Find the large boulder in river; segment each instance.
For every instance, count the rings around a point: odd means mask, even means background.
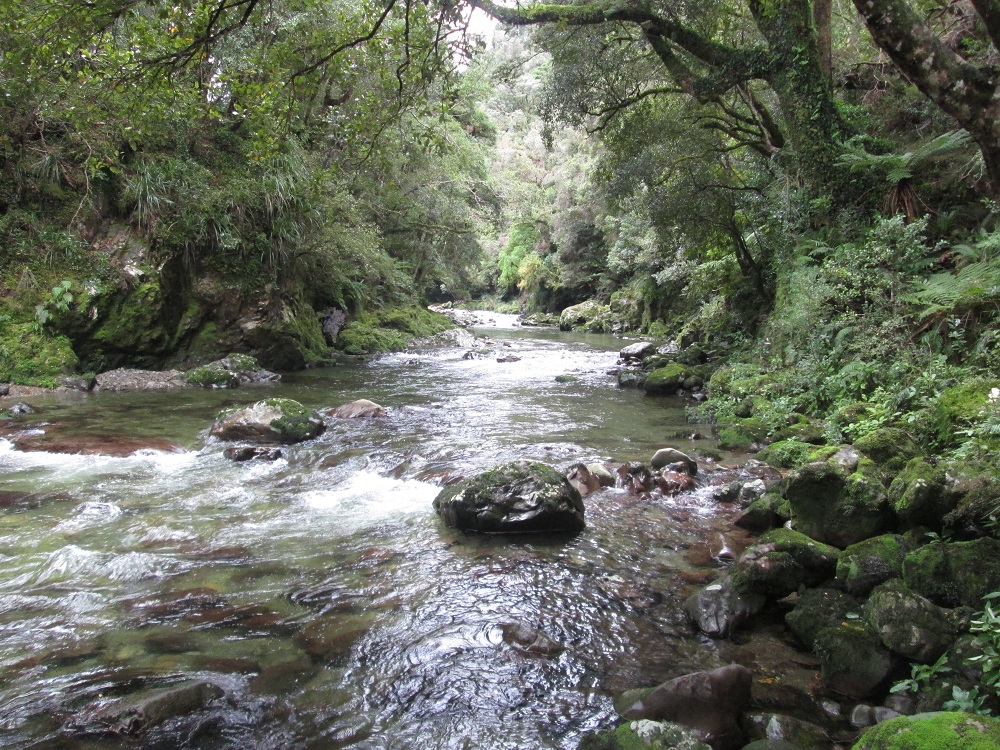
[[[261,383],[274,383],[280,381],[280,375],[270,371],[262,369],[254,357],[243,354],[232,354],[224,358],[203,366],[197,367],[184,373],[188,384],[211,388],[234,388],[242,384]]]
[[[595,300],[589,300],[584,302],[564,309],[560,316],[559,324],[560,330],[566,331],[575,330],[585,330],[593,332],[611,332],[610,318],[611,308]]]
[[[642,341],[627,346],[621,349],[619,353],[620,360],[642,360],[655,354],[656,350],[656,346],[652,342]]]
[[[873,588],[894,578],[902,577],[903,562],[910,549],[909,545],[905,537],[898,535],[884,535],[865,540],[846,548],[840,556],[837,564],[836,577],[840,586],[852,596],[866,596]]]
[[[211,434],[224,440],[237,440],[264,443],[296,443],[315,438],[324,432],[325,424],[303,405],[290,399],[276,398],[263,400],[247,407],[235,407],[222,411],[211,427]]]
[[[465,531],[488,533],[576,532],[585,528],[584,507],[580,494],[561,473],[549,466],[536,462],[521,461],[503,465],[445,489],[436,497],[433,506],[446,525]]]
[[[707,743],[717,750],[735,749],[743,746],[743,735],[738,723],[739,716],[750,705],[752,672],[741,665],[732,664],[718,669],[688,674],[663,683],[642,697],[635,695],[636,700],[630,701],[629,693],[622,697],[622,716],[627,719],[675,722],[695,729]]]
[[[381,405],[366,399],[359,399],[329,410],[325,412],[325,416],[344,419],[373,418],[382,418],[386,416],[387,412]]]
[[[698,467],[696,461],[686,454],[674,448],[663,448],[656,451],[651,460],[651,466],[655,469],[662,469],[673,464],[682,464],[686,472],[692,476],[697,475]]]
[[[738,589],[775,598],[781,598],[797,590],[801,585],[814,586],[833,576],[840,551],[833,547],[816,541],[796,531],[782,528],[772,530],[762,536],[741,555],[732,571],[732,582]]]

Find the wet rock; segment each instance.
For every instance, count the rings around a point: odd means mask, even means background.
[[[217,686],[207,681],[191,681],[170,687],[148,690],[138,694],[115,700],[104,702],[81,712],[70,721],[70,728],[76,733],[89,734],[138,735],[169,720],[184,716],[206,708],[211,702],[223,695],[223,691]]]
[[[476,336],[464,328],[455,328],[412,340],[407,348],[413,350],[451,348],[468,348],[476,346]]]
[[[497,363],[512,363],[521,361],[520,357],[513,355],[504,355],[496,358]]]
[[[728,503],[735,502],[739,496],[740,490],[744,483],[740,481],[733,481],[711,488],[708,492],[708,497],[717,502],[722,503]]]
[[[35,414],[36,411],[34,407],[24,402],[19,402],[10,406],[7,411],[16,416]]]
[[[201,655],[194,660],[194,669],[215,672],[233,674],[256,674],[261,672],[261,664],[254,659],[243,657],[232,657]]]
[[[617,480],[615,485],[633,494],[638,496],[652,491],[656,485],[655,477],[649,467],[639,462],[631,462],[616,468]]]
[[[909,551],[909,546],[904,537],[897,535],[884,535],[869,539],[847,547],[840,556],[837,564],[836,577],[839,584],[849,593],[856,596],[866,596],[873,588],[893,578],[902,577],[903,562]]]
[[[753,713],[746,715],[743,724],[748,739],[757,741],[764,740],[783,742],[800,750],[826,750],[832,742],[825,731],[815,724],[778,713]]]
[[[742,590],[776,598],[780,598],[794,592],[802,585],[814,586],[833,576],[839,552],[835,548],[818,542],[798,532],[782,528],[767,532],[744,552],[734,566],[733,583]]]
[[[757,533],[763,533],[782,525],[782,520],[776,509],[776,500],[772,497],[766,495],[749,504],[732,522],[736,526]]]
[[[760,594],[749,593],[740,591],[734,587],[729,576],[724,576],[717,581],[704,587],[689,597],[685,603],[685,612],[699,630],[709,636],[721,638],[727,638],[744,623],[760,611],[766,602],[766,597]]]
[[[662,469],[673,464],[682,464],[687,472],[692,476],[697,475],[698,470],[698,466],[696,461],[686,454],[674,448],[663,448],[656,451],[651,460],[651,466],[655,469]]]
[[[176,654],[197,650],[197,645],[195,640],[189,632],[163,632],[148,634],[143,641],[146,649],[149,653],[165,654]]]
[[[903,578],[909,588],[941,606],[951,608],[965,605],[979,611],[984,595],[1000,589],[1000,541],[985,537],[969,542],[941,543],[927,545],[907,555],[903,564]]]
[[[310,680],[316,672],[317,666],[308,658],[302,656],[266,666],[250,681],[249,685],[252,692],[256,694],[281,695],[287,695]]]
[[[902,714],[892,709],[882,706],[873,708],[873,717],[876,724],[901,716]]]
[[[654,344],[650,342],[637,342],[621,349],[618,356],[623,360],[638,360],[640,361],[649,357],[656,353],[656,348]]]
[[[548,657],[555,656],[565,650],[564,646],[535,628],[519,623],[511,623],[502,625],[503,641],[519,650],[529,654]]]
[[[646,377],[646,372],[635,368],[623,368],[617,371],[616,376],[618,386],[624,388],[640,388],[644,384]]]
[[[876,723],[874,716],[874,708],[868,704],[859,703],[850,711],[849,721],[852,726],[859,729],[870,727]]]
[[[791,507],[797,529],[816,540],[843,548],[890,530],[894,517],[885,492],[878,482],[858,472],[848,476],[840,466],[827,462],[818,462],[805,465],[789,477],[784,494]]]
[[[965,750],[994,750],[1000,746],[1000,719],[961,712],[939,712],[898,717],[879,724],[865,732],[854,745],[853,750],[942,750],[946,748],[961,748]]]
[[[236,407],[222,411],[210,429],[212,435],[224,440],[241,440],[266,443],[296,443],[315,438],[325,430],[324,422],[296,401],[278,398],[260,401],[248,407]]]
[[[601,480],[584,464],[576,464],[571,467],[567,473],[567,478],[570,483],[580,494],[583,497],[602,488]]]
[[[892,693],[883,702],[884,707],[900,715],[911,715],[915,713],[916,707],[914,698],[909,695],[901,693]]]
[[[766,493],[767,488],[765,482],[759,478],[743,483],[740,488],[736,501],[740,507],[746,508],[757,500],[763,497]]]
[[[585,528],[584,508],[580,494],[562,474],[542,463],[521,461],[504,465],[455,485],[446,488],[434,499],[434,508],[447,526],[466,531],[489,533],[576,532]]]
[[[645,719],[675,722],[694,729],[716,750],[734,750],[743,746],[743,736],[738,723],[738,717],[750,704],[752,673],[743,666],[730,665],[715,670],[692,673],[666,682],[655,688],[643,698],[626,706],[622,714],[625,719]]]
[[[87,392],[93,387],[95,381],[93,377],[84,377],[62,376],[57,379],[58,386],[63,389]]]
[[[186,374],[187,382],[195,386],[218,388],[233,388],[245,384],[275,383],[280,381],[280,375],[261,368],[254,357],[243,354],[231,354],[226,357],[206,365],[189,370]]]
[[[86,455],[100,455],[122,457],[130,456],[140,451],[152,451],[164,453],[186,453],[185,448],[167,439],[150,436],[146,437],[122,434],[61,435],[57,431],[49,432],[13,435],[11,439],[17,449],[26,452],[41,451],[55,453]]]
[[[325,416],[345,419],[366,418],[382,418],[387,416],[387,412],[383,407],[376,403],[366,399],[361,399],[340,406],[334,409],[325,412]]]
[[[908,589],[902,581],[896,579],[875,588],[864,606],[864,616],[867,624],[878,636],[886,648],[911,660],[930,664],[951,647],[958,635],[949,613]]]
[[[664,471],[655,476],[657,486],[663,494],[667,496],[674,495],[695,489],[695,482],[691,475],[685,471]]]
[[[594,477],[598,479],[602,487],[613,487],[616,482],[615,476],[608,468],[601,464],[592,463],[585,466]]]
[[[845,620],[852,611],[857,618],[862,602],[833,588],[817,588],[806,590],[798,600],[794,608],[785,615],[785,622],[789,628],[807,648],[813,649],[818,632],[831,623]]]
[[[843,695],[859,698],[869,695],[885,685],[895,665],[892,655],[872,632],[858,621],[843,621],[828,625],[816,634],[814,649],[821,661],[821,673],[824,681],[830,689]]]
[[[121,368],[98,374],[95,378],[94,390],[101,391],[163,390],[184,387],[188,385],[185,373],[176,370],[154,371]]]
[[[223,454],[226,459],[236,462],[242,462],[255,460],[273,462],[283,457],[283,452],[279,448],[260,446],[236,446],[225,449]]]

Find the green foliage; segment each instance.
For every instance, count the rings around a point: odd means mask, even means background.
[[[72,284],[71,280],[63,280],[59,285],[52,288],[50,297],[35,307],[35,318],[39,326],[44,326],[54,314],[65,313],[69,311],[74,298],[71,292]]]
[[[55,387],[59,377],[74,372],[79,361],[67,338],[38,331],[38,326],[32,323],[12,324],[8,321],[0,325],[0,382],[49,387]]]
[[[446,316],[420,308],[409,307],[395,309],[386,309],[361,316],[349,322],[341,332],[337,341],[337,347],[348,354],[367,354],[379,352],[403,350],[413,338],[427,336],[447,330],[454,327]]]

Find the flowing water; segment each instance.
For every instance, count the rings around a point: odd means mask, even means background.
[[[717,565],[708,554],[693,554],[727,526],[715,507],[697,493],[644,501],[612,488],[586,497],[588,529],[572,539],[470,537],[443,527],[430,506],[443,483],[516,459],[536,459],[564,468],[576,462],[646,460],[664,444],[695,452],[708,441],[689,441],[683,402],[616,388],[610,375],[621,340],[500,327],[487,331],[494,355],[467,361],[457,349],[400,354],[287,376],[282,384],[221,391],[187,389],[160,393],[53,394],[31,400],[51,431],[95,437],[126,434],[174,440],[183,452],[141,451],[127,458],[18,451],[0,439],[0,747],[136,747],[130,740],[89,736],[96,715],[115,698],[198,679],[216,685],[224,695],[154,727],[142,736],[141,747],[254,748],[574,748],[583,732],[614,723],[611,696],[624,689],[722,663],[715,643],[694,634],[680,609],[685,595]],[[206,430],[221,407],[272,396],[291,397],[318,409],[366,397],[389,408],[386,419],[334,420],[320,439],[283,449],[285,457],[273,463],[228,461]],[[564,646],[558,653],[534,654],[508,636],[517,625],[536,630]],[[517,362],[497,363],[497,353],[521,357]]]

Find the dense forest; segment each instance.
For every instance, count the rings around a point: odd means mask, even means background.
[[[648,339],[674,352],[618,374],[622,387],[648,381],[647,393],[705,390],[690,414],[713,424],[721,448],[752,452],[784,470],[831,457],[839,445],[882,435],[897,451],[904,442],[931,484],[967,480],[963,504],[925,524],[938,539],[996,536],[1000,499],[1000,6],[995,0],[709,0],[646,0],[504,5],[487,0],[181,0],[1,1],[0,25],[0,382],[50,387],[117,367],[189,368],[235,352],[254,354],[267,368],[290,370],[335,363],[340,357],[403,349],[411,338],[440,332],[451,324],[428,304],[521,313],[526,321]],[[980,709],[996,707],[997,663],[989,662],[990,696],[969,691],[945,698]]]

